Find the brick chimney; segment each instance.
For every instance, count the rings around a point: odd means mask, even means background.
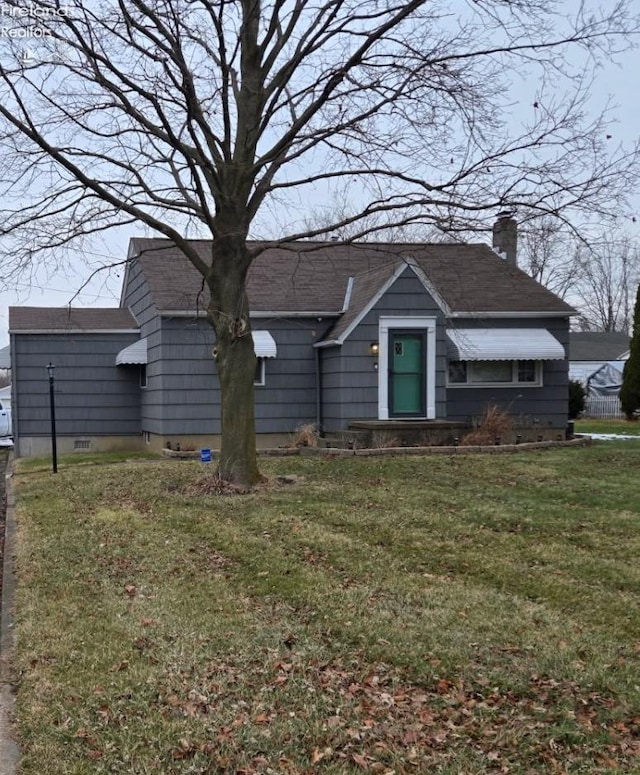
[[[493,227],[493,248],[503,254],[505,259],[517,265],[517,221],[515,220],[513,211],[503,211],[498,214],[497,219]]]

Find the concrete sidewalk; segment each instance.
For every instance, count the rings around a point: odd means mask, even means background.
[[[14,566],[15,544],[15,522],[14,499],[11,474],[12,455],[10,455],[5,474],[6,512],[1,611],[0,622],[0,774],[5,775],[15,775],[19,758],[19,749],[13,735],[12,720],[15,701],[15,683],[13,679],[12,662],[14,639],[14,621],[15,583]]]

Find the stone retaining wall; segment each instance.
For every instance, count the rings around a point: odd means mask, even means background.
[[[497,454],[509,453],[561,447],[583,447],[591,444],[591,438],[587,436],[580,436],[570,440],[530,442],[515,444],[507,444],[487,446],[439,446],[417,447],[401,447],[366,449],[344,449],[325,447],[306,447],[266,449],[257,451],[260,456],[272,456],[276,457],[295,456],[345,457],[358,456],[365,457],[391,455],[426,455]],[[183,459],[200,459],[200,451],[180,451],[163,449],[162,453],[165,457]],[[212,450],[213,458],[218,454],[218,450]]]

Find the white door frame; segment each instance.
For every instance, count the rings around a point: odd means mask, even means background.
[[[436,325],[437,321],[436,317],[380,316],[378,324],[379,360],[378,375],[378,420],[389,420],[389,401],[388,380],[389,358],[388,346],[389,340],[389,331],[395,329],[407,329],[424,330],[426,334],[426,369],[425,373],[426,389],[426,419],[436,419],[435,391],[436,363]]]

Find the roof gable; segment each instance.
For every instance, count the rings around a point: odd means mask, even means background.
[[[390,263],[363,275],[356,276],[353,280],[353,287],[348,308],[336,323],[323,342],[317,344],[321,347],[336,344],[342,344],[366,316],[395,284],[397,280],[408,272],[413,275],[415,279],[434,300],[443,311],[448,314],[448,307],[433,291],[430,284],[414,261],[410,260],[399,259],[393,263]]]

